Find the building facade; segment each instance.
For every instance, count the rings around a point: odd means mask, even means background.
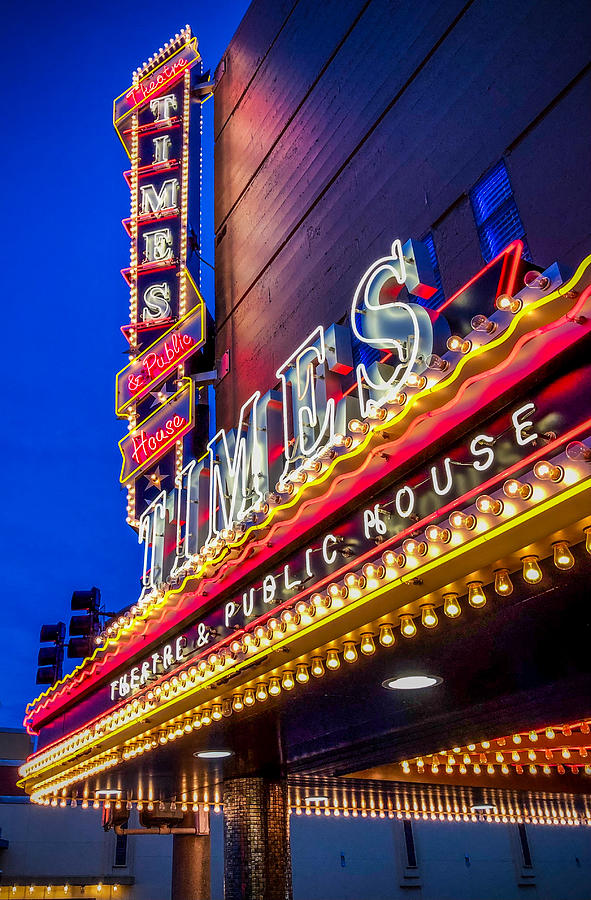
[[[39,736],[38,749],[20,769],[23,787],[36,803],[102,808],[108,825],[123,836],[136,827],[173,832],[173,898],[221,892],[208,814],[223,812],[225,900],[321,900],[386,896],[459,897],[585,897],[589,878],[591,708],[586,587],[591,569],[590,175],[583,135],[589,123],[591,18],[583,3],[417,3],[254,0],[209,84],[193,83],[176,42],[138,69],[119,129],[131,157],[130,369],[146,372],[148,350],[142,301],[153,288],[170,299],[166,269],[187,280],[185,190],[168,179],[169,168],[187,169],[186,145],[162,159],[169,129],[185,129],[192,100],[215,96],[216,347],[213,375],[175,356],[191,306],[179,288],[178,308],[167,311],[180,412],[167,462],[157,466],[159,446],[138,463],[144,392],[159,387],[166,410],[170,392],[158,372],[117,405],[130,427],[121,444],[129,520],[146,548],[142,594],[97,636],[96,648],[69,677],[49,687],[27,708],[26,725]],[[196,394],[214,379],[217,431],[199,451],[188,444]],[[164,171],[168,180],[143,189],[141,179]],[[162,490],[163,471],[175,485]]]

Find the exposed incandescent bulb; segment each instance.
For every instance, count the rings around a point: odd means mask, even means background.
[[[538,557],[534,556],[528,556],[523,558],[522,562],[523,566],[523,577],[525,581],[531,584],[535,584],[541,581],[542,577],[542,573],[538,561]]]
[[[434,608],[432,605],[426,605],[422,607],[421,617],[421,621],[424,627],[433,628],[437,626],[438,622],[438,618]]]
[[[295,684],[294,674],[289,669],[283,673],[281,685],[284,690],[288,691],[294,688]]]
[[[476,608],[484,606],[486,602],[486,596],[484,592],[482,582],[470,582],[468,585],[468,601],[470,605]]]
[[[435,543],[448,543],[451,537],[451,533],[449,529],[445,529],[435,524],[430,524],[425,531],[425,535],[428,541]]]
[[[278,677],[271,677],[269,680],[269,686],[268,691],[269,695],[273,696],[277,696],[281,691],[281,686],[280,681]]]
[[[340,667],[340,660],[338,652],[336,649],[329,649],[327,652],[326,661],[326,665],[328,669],[335,670]]]
[[[412,616],[408,615],[402,615],[400,618],[400,626],[401,632],[404,636],[408,638],[413,637],[416,633],[417,629]]]
[[[324,676],[325,672],[323,661],[321,657],[313,657],[311,663],[311,672],[314,677],[319,677]]]
[[[591,526],[584,529],[585,539],[585,548],[587,553],[591,555]]]
[[[265,702],[268,698],[268,693],[266,683],[262,682],[257,685],[255,693],[256,699],[260,702]]]
[[[580,441],[571,441],[566,447],[566,454],[568,458],[574,461],[579,460],[591,461],[591,448]]]
[[[375,644],[372,632],[371,634],[369,632],[361,634],[360,651],[365,655],[372,655],[375,651]]]
[[[471,326],[473,330],[489,334],[493,333],[497,327],[496,323],[492,321],[482,314],[480,314],[473,317],[471,321]]]
[[[447,340],[446,344],[448,349],[452,352],[458,352],[464,354],[468,353],[471,349],[472,345],[470,340],[461,337],[457,335],[451,335]]]
[[[553,559],[556,567],[561,570],[567,570],[573,567],[574,563],[574,558],[567,542],[561,541],[553,544]]]
[[[432,354],[427,358],[426,363],[427,367],[432,370],[437,371],[446,371],[449,367],[449,362],[443,359],[436,354]]]
[[[475,505],[480,513],[494,515],[500,515],[503,509],[503,505],[502,501],[491,497],[487,495],[482,495],[477,498]]]
[[[298,665],[296,668],[296,679],[299,683],[303,684],[309,682],[309,676],[308,667],[305,665]]]
[[[494,588],[496,593],[501,596],[509,596],[513,591],[513,584],[507,569],[499,569],[494,572],[495,577]]]
[[[564,469],[560,466],[554,465],[547,461],[538,461],[534,466],[533,470],[536,477],[542,480],[550,481],[556,483],[562,481],[564,474]]]
[[[502,311],[509,311],[514,314],[518,312],[522,307],[523,304],[521,298],[516,298],[508,294],[501,294],[496,299],[495,304],[497,308]]]
[[[512,499],[520,498],[524,500],[531,498],[533,491],[532,486],[528,483],[523,483],[515,479],[508,479],[503,486],[503,490],[506,496]]]
[[[461,612],[461,608],[458,599],[458,595],[454,593],[444,595],[444,614],[450,618],[454,618],[459,616]]]
[[[393,630],[392,625],[388,623],[383,623],[385,624],[380,625],[379,632],[379,641],[382,646],[387,647],[391,646],[395,643],[395,638]]]
[[[253,689],[249,688],[244,691],[244,705],[248,707],[254,705],[255,701],[255,693]]]
[[[343,657],[346,662],[351,663],[357,660],[358,656],[356,646],[354,642],[345,642],[343,646]]]

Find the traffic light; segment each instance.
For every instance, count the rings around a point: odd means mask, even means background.
[[[69,627],[68,658],[84,658],[92,654],[94,647],[94,638],[100,631],[100,590],[94,587],[88,591],[74,591],[71,600],[71,610],[75,612],[84,612],[84,614],[71,616]]]
[[[36,678],[36,683],[49,685],[54,683],[62,677],[63,671],[64,647],[66,632],[66,625],[62,621],[55,624],[43,624],[40,633],[40,644],[52,644],[52,646],[41,646],[38,655],[38,666]]]

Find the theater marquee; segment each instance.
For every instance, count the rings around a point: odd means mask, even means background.
[[[117,376],[117,414],[128,418],[128,434],[119,442],[123,458],[121,482],[129,486],[128,519],[144,549],[140,594],[127,611],[104,628],[94,655],[28,706],[25,724],[40,737],[40,748],[21,768],[23,783],[38,803],[68,795],[109,769],[307,682],[416,634],[418,627],[435,628],[441,615],[456,620],[465,602],[475,609],[511,595],[516,577],[537,584],[549,559],[559,568],[571,566],[570,546],[591,548],[589,502],[591,491],[591,427],[587,394],[591,367],[579,348],[591,332],[590,256],[571,275],[555,263],[540,273],[522,258],[523,245],[516,240],[435,311],[423,305],[437,289],[426,249],[418,240],[396,238],[363,273],[348,299],[348,324],[319,324],[276,370],[276,386],[263,385],[243,405],[235,430],[218,430],[201,453],[194,450],[195,383],[188,366],[205,341],[205,307],[188,272],[188,142],[192,67],[199,60],[194,39],[184,33],[135,75],[133,87],[115,101],[115,125],[129,153],[131,266],[123,272],[130,289],[129,363]]]

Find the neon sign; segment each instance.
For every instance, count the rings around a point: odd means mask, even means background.
[[[180,364],[194,354],[205,342],[205,305],[202,301],[195,307],[116,375],[116,414],[125,417],[130,410],[130,404],[138,402],[168,376],[172,374]]]
[[[350,447],[340,460],[327,459],[329,465],[319,476],[313,472],[314,488],[306,503],[298,506],[301,484],[278,506],[273,498],[268,498],[278,512],[287,511],[269,527],[272,517],[267,510],[260,513],[258,521],[263,525],[258,536],[252,527],[224,537],[217,551],[214,544],[204,562],[190,552],[187,537],[200,515],[195,506],[207,507],[209,473],[202,460],[186,473],[183,486],[160,499],[160,506],[175,510],[170,501],[187,502],[187,495],[199,501],[186,505],[191,511],[190,523],[180,525],[174,576],[176,583],[165,579],[170,561],[163,568],[159,559],[157,576],[151,584],[158,591],[155,605],[150,597],[131,610],[132,621],[97,651],[89,665],[91,674],[114,671],[137,653],[134,617],[139,609],[142,641],[147,637],[146,624],[151,616],[150,634],[154,637],[180,626],[204,604],[200,593],[207,587],[208,605],[222,590],[227,598],[231,586],[238,587],[260,570],[261,563],[284,552],[295,538],[327,516],[336,514],[353,496],[362,497],[380,477],[404,466],[467,419],[514,390],[515,384],[544,369],[549,361],[579,344],[589,333],[591,289],[586,286],[591,257],[582,262],[573,277],[564,283],[557,264],[543,272],[544,286],[515,291],[516,265],[512,261],[510,281],[493,286],[493,297],[501,291],[497,306],[507,317],[492,315],[498,328],[465,356],[448,352],[434,362],[434,382],[408,389],[409,396],[416,392],[417,406],[405,405],[399,418],[405,427],[394,431],[395,422],[378,422],[377,429],[388,429],[385,442],[380,431],[366,433],[356,447]],[[66,687],[79,695],[88,689],[86,664],[65,679],[68,683],[44,693],[29,709],[27,723],[36,727],[58,708]],[[513,410],[508,426],[514,433],[517,447],[531,447],[537,430],[548,428],[527,403]],[[486,471],[492,456],[489,429],[476,435],[470,443],[473,472]],[[435,495],[453,498],[453,493],[447,495],[449,462],[445,457],[431,476]],[[384,529],[384,517],[379,511],[373,541],[382,536],[385,546],[394,539]],[[589,425],[588,421],[569,429],[561,441],[577,439]],[[409,502],[414,483],[408,481],[397,488],[383,505],[387,506],[402,489]],[[363,510],[363,527],[371,534],[373,505]],[[551,451],[548,445],[531,452],[530,462]],[[572,391],[577,379],[569,375],[562,394]],[[585,403],[576,401],[569,409],[584,413]],[[481,485],[480,490],[491,491],[494,477]],[[487,372],[486,391],[482,390],[482,372]],[[417,527],[413,520],[406,535],[414,534]],[[298,574],[290,570],[287,580],[291,584]],[[167,606],[168,595],[175,600],[174,610]],[[505,251],[500,258],[504,268],[509,255]],[[518,464],[504,474],[519,474]],[[348,468],[334,471],[341,460]],[[504,298],[512,294],[511,310]],[[433,395],[435,406],[424,404]],[[414,504],[423,502],[417,492]],[[366,562],[370,553],[355,562]],[[473,289],[476,277],[466,287]],[[486,295],[480,301],[486,310]],[[461,500],[467,503],[473,491]],[[185,589],[193,577],[193,588]],[[462,545],[452,552],[462,553]],[[433,522],[430,515],[423,525]],[[447,513],[454,511],[448,502]],[[147,571],[154,569],[148,560]],[[461,290],[456,296],[463,302]]]
[[[160,458],[166,450],[183,437],[193,426],[193,382],[189,381],[153,413],[145,419],[124,438],[118,443],[123,459],[120,480],[123,484]]]
[[[121,137],[121,125],[133,111],[171,85],[200,58],[197,48],[197,38],[192,38],[167,59],[162,65],[138,80],[114,101],[114,124]]]

